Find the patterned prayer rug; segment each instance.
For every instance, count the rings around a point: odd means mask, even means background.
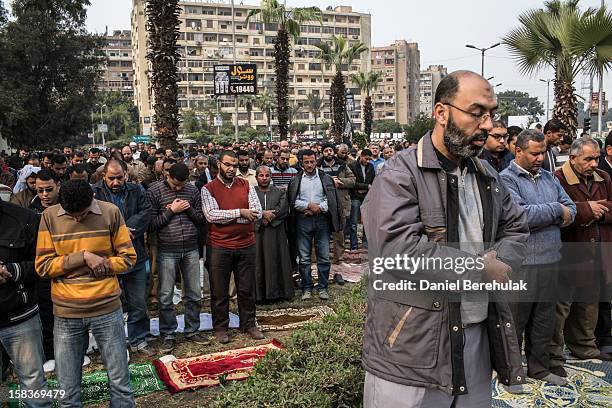
[[[589,360],[568,360],[565,367],[568,373],[568,384],[564,386],[557,386],[528,378],[527,386],[530,392],[522,395],[514,395],[507,392],[497,381],[493,379],[493,407],[500,408],[517,408],[544,407],[548,408],[567,407],[612,407],[612,362],[607,362],[595,359]]]
[[[292,308],[267,311],[257,311],[257,323],[261,330],[266,331],[291,330],[302,326],[309,322],[320,320],[327,315],[335,312],[328,306],[323,305],[304,309],[296,309]]]
[[[369,267],[367,260],[363,263],[356,264],[354,263],[348,263],[332,264],[330,274],[331,278],[336,273],[341,274],[344,280],[348,282],[355,283],[359,282],[363,276],[368,274]]]
[[[155,369],[151,363],[143,364],[130,364],[129,367],[131,384],[134,391],[134,397],[146,395],[153,392],[166,390],[166,388],[163,382],[157,376]],[[83,405],[110,400],[110,390],[106,371],[98,371],[90,373],[83,373],[82,382],[82,401]],[[59,383],[55,380],[47,380],[50,390],[59,389]],[[8,407],[25,407],[24,401],[10,401]],[[10,384],[9,389],[19,390],[19,384]],[[59,407],[59,401],[54,401],[54,407]]]
[[[257,362],[270,350],[280,350],[284,347],[274,339],[271,343],[250,347],[220,352],[194,357],[179,359],[171,355],[165,356],[153,362],[159,376],[171,393],[208,386],[215,386],[219,384],[221,376],[226,380],[241,380],[246,379]]]

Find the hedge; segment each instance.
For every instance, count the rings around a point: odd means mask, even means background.
[[[309,324],[295,331],[285,343],[285,350],[269,352],[263,360],[256,366],[252,375],[245,382],[228,384],[213,405],[217,407],[280,407],[285,408],[312,407],[362,407],[362,392],[365,373],[361,365],[362,340],[365,310],[366,285],[364,281],[341,299],[335,314],[328,315],[321,321]]]

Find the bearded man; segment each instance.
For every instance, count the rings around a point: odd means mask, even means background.
[[[457,71],[444,78],[437,88],[434,108],[435,126],[433,131],[422,137],[417,146],[396,153],[385,164],[385,168],[376,178],[362,206],[362,217],[369,243],[370,270],[375,272],[369,282],[367,314],[364,331],[363,361],[365,368],[364,407],[490,407],[492,403],[491,383],[492,369],[497,371],[499,382],[508,385],[524,382],[520,351],[509,305],[496,292],[463,291],[463,285],[453,292],[419,290],[419,283],[467,280],[474,282],[506,282],[512,266],[520,265],[523,259],[528,228],[524,210],[515,203],[494,169],[487,163],[478,159],[491,129],[497,102],[491,85],[481,76],[469,71]],[[398,256],[417,257],[426,260],[451,259],[464,262],[462,269],[427,267],[408,270],[385,262],[385,268],[381,273],[378,261]],[[381,290],[407,281],[416,285],[416,290]]]

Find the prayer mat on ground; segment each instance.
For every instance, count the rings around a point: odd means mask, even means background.
[[[257,311],[257,323],[261,330],[266,331],[274,331],[295,329],[304,325],[309,322],[321,320],[324,316],[335,312],[330,307],[326,305],[303,309],[296,309],[292,308],[267,311]]]
[[[270,350],[281,350],[283,346],[278,341],[274,340],[266,344],[187,358],[178,359],[171,355],[165,356],[153,362],[159,376],[171,393],[202,387],[219,385],[221,376],[226,380],[241,380],[246,379],[257,362]]]
[[[153,392],[162,391],[166,389],[165,385],[158,377],[155,369],[151,363],[143,364],[130,364],[129,367],[131,384],[135,397],[146,395]],[[83,405],[102,402],[110,400],[110,390],[106,371],[96,371],[91,373],[83,373],[82,382],[82,401]],[[25,407],[24,401],[10,401],[8,407]],[[51,390],[59,389],[59,383],[55,380],[48,380],[48,385]],[[9,389],[19,390],[19,384],[10,384]],[[60,407],[59,400],[55,400],[53,407]]]
[[[538,407],[547,408],[570,407],[612,407],[612,362],[591,359],[589,360],[568,360],[565,366],[568,376],[568,384],[564,386],[558,386],[528,378],[526,386],[530,393],[518,395],[508,393],[495,378],[493,382],[493,408],[525,408]]]
[[[367,262],[365,262],[360,264],[348,263],[332,264],[331,269],[330,275],[332,278],[335,273],[340,273],[345,281],[355,283],[360,281],[363,276],[368,274],[369,267]]]

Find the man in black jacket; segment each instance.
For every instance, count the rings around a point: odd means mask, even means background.
[[[47,390],[47,383],[43,371],[44,355],[42,341],[42,331],[36,295],[36,273],[34,267],[35,250],[38,226],[37,217],[32,211],[0,200],[0,311],[0,343],[7,352],[14,365],[19,378],[21,390],[36,391]],[[51,400],[26,400],[26,406],[51,406]]]
[[[359,158],[349,165],[356,178],[356,182],[351,192],[350,230],[350,240],[351,250],[356,250],[358,246],[357,239],[357,227],[361,213],[360,208],[373,182],[375,175],[375,169],[371,162],[372,160],[372,152],[368,149],[363,149]],[[367,248],[367,238],[364,229],[362,243],[364,248]]]
[[[146,267],[147,254],[144,242],[144,235],[149,225],[150,219],[151,206],[142,186],[127,182],[127,166],[123,161],[111,160],[104,165],[103,179],[92,187],[95,199],[112,203],[118,207],[124,218],[137,254],[137,264],[125,274],[119,276],[119,280],[125,300],[124,307],[127,307],[128,317],[127,323],[128,337],[132,352],[136,352],[146,356],[152,356],[153,352],[148,347],[146,338],[149,333],[150,323],[147,311],[146,296],[148,285],[149,274]]]
[[[301,278],[302,300],[310,299],[312,295],[313,285],[311,273],[311,263],[312,243],[314,238],[317,261],[317,271],[319,278],[318,289],[320,298],[324,300],[330,299],[327,291],[329,275],[331,264],[329,257],[329,245],[331,233],[342,230],[341,209],[338,200],[337,191],[333,179],[322,171],[316,168],[316,161],[315,152],[311,150],[306,150],[302,152],[301,165],[303,170],[294,177],[289,184],[287,192],[292,219],[290,227],[296,232],[290,234],[296,241],[299,257],[299,267]]]

